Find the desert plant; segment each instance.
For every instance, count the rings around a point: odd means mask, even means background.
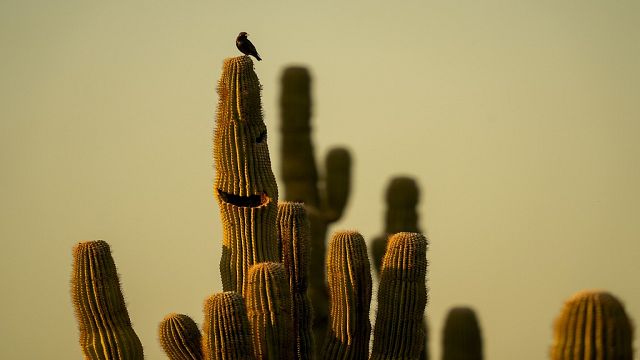
[[[483,346],[480,326],[474,310],[468,307],[453,307],[448,313],[445,322],[442,339],[442,360],[483,360]]]
[[[204,307],[203,344],[204,359],[209,360],[250,360],[255,359],[253,351],[252,341],[249,324],[242,296],[236,292],[223,292],[212,295],[205,300]]]
[[[330,224],[340,219],[346,205],[350,190],[350,182],[351,156],[345,148],[339,147],[331,149],[326,156],[323,182],[318,173],[311,136],[311,76],[305,67],[293,66],[285,69],[282,75],[281,82],[282,87],[280,100],[281,120],[281,142],[282,174],[285,200],[303,202],[307,208],[311,226],[311,252],[309,267],[312,274],[309,279],[309,292],[314,310],[314,318],[313,329],[316,340],[322,345],[327,328],[328,320],[328,295],[324,270],[327,232]]]
[[[166,316],[161,322],[158,329],[159,339],[163,349],[167,355],[172,360],[199,360],[203,359],[200,332],[195,322],[188,316],[183,314],[171,313]]]
[[[551,360],[585,360],[590,359],[615,360],[632,360],[633,356],[632,342],[633,336],[633,328],[630,320],[625,311],[623,304],[614,296],[608,292],[597,290],[585,290],[577,293],[567,300],[559,316],[556,320],[554,328],[554,336],[551,348]]]

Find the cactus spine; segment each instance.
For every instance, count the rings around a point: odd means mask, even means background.
[[[253,353],[253,348],[249,324],[243,299],[239,293],[235,292],[225,292],[212,295],[205,300],[204,307],[203,344],[204,359],[209,360],[248,360],[255,359]]]
[[[466,307],[457,307],[450,309],[447,315],[444,328],[442,344],[443,360],[483,360],[483,349],[481,332],[478,320],[473,309]]]
[[[290,293],[284,267],[281,263],[265,262],[251,266],[248,274],[247,289],[245,294],[247,307],[247,313],[252,332],[254,352],[256,359],[278,359],[289,360],[294,358],[294,350],[292,333]]]
[[[85,359],[98,360],[106,360],[143,359],[143,350],[141,342],[132,327],[121,290],[115,263],[111,255],[110,248],[106,241],[99,240],[78,243],[73,250],[74,263],[71,282],[72,298],[79,327],[80,335],[80,343]]]
[[[223,225],[223,251],[220,266],[224,291],[244,292],[244,279],[251,265],[265,261],[278,261],[276,224],[278,191],[274,176],[272,172],[266,138],[266,127],[263,121],[260,93],[261,86],[253,68],[253,61],[246,56],[225,59],[218,87],[219,100],[216,125],[213,144],[216,173],[214,193],[220,207],[221,218]]]
[[[183,314],[171,313],[166,316],[159,325],[159,339],[163,349],[167,355],[172,360],[203,360],[201,344],[201,336],[197,324],[188,316]]]
[[[551,360],[595,359],[608,360],[632,360],[633,356],[632,342],[633,336],[633,328],[622,304],[617,298],[608,292],[589,290],[579,292],[570,298],[565,304],[555,323],[553,343],[551,349]]]
[[[427,299],[426,278],[427,262],[426,258],[427,240],[424,236],[418,233],[401,232],[390,237],[382,265],[378,295],[378,306],[371,359],[419,359],[424,343],[424,331],[423,318]]]
[[[281,261],[288,274],[289,286],[291,293],[291,307],[292,323],[295,339],[295,351],[297,359],[308,359],[312,357],[313,347],[313,338],[311,333],[312,313],[311,303],[307,294],[308,280],[308,267],[310,247],[309,248],[310,231],[305,209],[303,203],[281,202],[278,206],[278,237],[280,241],[281,255]]]
[[[366,359],[368,355],[371,327],[369,319],[370,304],[372,293],[372,283],[369,261],[366,246],[363,236],[354,231],[343,231],[334,234],[329,244],[327,263],[327,271],[330,299],[330,326],[322,353],[322,358],[327,360],[338,359]]]
[[[288,67],[282,75],[282,91],[280,101],[282,125],[282,172],[286,200],[303,202],[307,208],[311,227],[311,245],[310,270],[313,275],[309,279],[309,292],[314,311],[314,319],[313,330],[316,341],[321,345],[327,330],[328,318],[328,297],[324,273],[325,245],[328,225],[341,217],[349,195],[351,160],[349,152],[343,148],[333,148],[327,155],[324,182],[319,184],[311,136],[311,76],[305,67]]]

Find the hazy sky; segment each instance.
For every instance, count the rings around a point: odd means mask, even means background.
[[[422,186],[421,224],[430,238],[428,284],[432,358],[438,358],[444,316],[450,306],[466,304],[477,309],[484,335],[487,359],[546,359],[553,321],[565,299],[582,288],[605,288],[622,299],[634,320],[640,322],[640,187],[640,1],[451,1],[377,2],[367,1],[266,3],[199,1],[5,1],[0,2],[0,100],[1,218],[2,320],[0,324],[0,359],[70,359],[82,357],[69,292],[72,246],[79,240],[103,239],[111,243],[132,320],[149,359],[164,359],[156,334],[157,325],[167,312],[185,312],[201,323],[203,298],[222,289],[218,269],[222,235],[218,209],[211,192],[214,175],[211,142],[217,96],[215,92],[223,58],[240,55],[233,42],[239,31],[246,31],[264,59],[254,67],[264,87],[263,101],[274,173],[279,177],[279,78],[286,64],[308,65],[314,77],[314,137],[318,159],[333,145],[348,145],[355,158],[353,191],[344,219],[332,229],[358,229],[368,240],[383,231],[383,192],[393,174],[413,175]]]

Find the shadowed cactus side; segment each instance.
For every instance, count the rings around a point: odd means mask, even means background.
[[[216,174],[214,188],[214,193],[220,207],[221,218],[223,225],[223,250],[220,266],[224,291],[244,292],[244,279],[249,268],[254,264],[266,261],[278,261],[276,217],[277,213],[278,191],[272,170],[266,138],[267,132],[263,119],[260,94],[261,86],[253,69],[253,62],[248,56],[225,59],[218,87],[219,100],[213,146]]]
[[[313,337],[311,332],[312,312],[310,300],[307,294],[308,276],[310,230],[305,208],[302,203],[282,202],[278,204],[278,237],[280,244],[281,261],[287,273],[291,295],[291,305],[292,327],[294,334],[294,347],[296,358],[302,360],[312,358],[313,346]]]
[[[290,293],[287,278],[284,267],[281,263],[269,262],[263,262],[251,267],[248,274],[247,289],[245,293],[247,312],[253,338],[253,346],[256,359],[278,359],[287,360],[294,359],[294,348],[292,331]]]
[[[390,237],[382,265],[378,295],[378,306],[374,332],[374,338],[371,359],[419,359],[424,344],[425,332],[423,322],[423,318],[427,300],[426,278],[427,264],[426,254],[427,248],[427,239],[421,234],[417,233],[401,232]]]
[[[253,352],[253,347],[250,328],[243,299],[239,293],[235,292],[225,292],[215,294],[206,299],[204,305],[203,346],[204,360],[248,360],[255,359]]]
[[[183,314],[171,313],[166,316],[159,325],[159,340],[164,351],[171,360],[199,360],[203,359],[200,332],[195,322],[188,316]]]
[[[80,333],[80,343],[85,359],[98,360],[104,360],[143,359],[143,347],[138,337],[132,327],[121,290],[115,263],[111,255],[110,248],[106,241],[99,240],[78,243],[73,250],[73,256],[74,260],[71,284],[72,299]]]
[[[447,315],[443,332],[442,345],[443,360],[483,360],[483,348],[481,332],[478,320],[473,309],[466,307],[457,307],[450,309]]]
[[[633,338],[633,328],[631,322],[626,313],[623,304],[614,296],[608,292],[592,290],[578,292],[565,303],[560,315],[555,322],[553,343],[551,347],[551,360],[595,359],[610,360],[633,360],[633,354],[632,342]]]
[[[324,181],[320,182],[311,137],[311,78],[308,70],[303,67],[289,67],[284,70],[281,81],[282,87],[280,100],[282,144],[282,175],[286,200],[303,202],[308,209],[308,214],[311,225],[311,254],[309,266],[311,271],[309,293],[314,308],[314,320],[313,329],[315,338],[318,344],[322,344],[327,329],[328,319],[328,295],[324,273],[324,265],[327,231],[329,224],[336,221],[342,216],[350,191],[351,156],[345,148],[333,148],[327,155],[325,165]]]
[[[371,328],[369,317],[370,304],[372,293],[372,282],[365,240],[360,234],[354,231],[342,231],[334,234],[329,244],[327,260],[327,271],[330,299],[330,323],[321,358],[329,360],[338,359],[367,359],[368,357]]]

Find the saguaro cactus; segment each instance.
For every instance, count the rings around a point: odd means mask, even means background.
[[[369,343],[371,328],[369,317],[370,302],[372,293],[372,282],[366,246],[364,239],[360,234],[354,231],[343,231],[334,234],[330,242],[327,260],[327,269],[330,298],[330,324],[321,357],[328,360],[341,359],[366,359],[368,355]]]
[[[633,336],[633,328],[622,304],[616,297],[607,292],[596,290],[585,290],[577,293],[567,301],[555,323],[553,343],[551,347],[551,360],[585,360],[590,359],[615,360],[632,360],[633,356],[632,342]]]
[[[159,340],[164,351],[171,360],[202,360],[203,356],[201,342],[201,336],[197,325],[189,316],[182,314],[172,313],[167,315],[159,325]]]
[[[143,359],[143,347],[131,324],[122,293],[115,264],[111,254],[109,245],[103,240],[81,242],[74,247],[73,252],[74,261],[71,285],[72,299],[80,332],[80,343],[85,359],[98,360],[106,360]]]
[[[377,360],[388,359],[419,359],[424,343],[424,331],[423,318],[427,299],[426,278],[427,262],[426,258],[427,240],[424,236],[418,233],[401,232],[390,237],[382,265],[378,295],[378,308],[374,331],[374,338],[371,359]]]
[[[246,56],[225,59],[218,88],[219,100],[216,125],[213,143],[216,173],[214,193],[219,204],[223,228],[223,250],[220,266],[224,291],[244,291],[243,281],[250,266],[256,263],[267,261],[278,261],[276,223],[278,192],[271,166],[266,138],[267,132],[263,119],[260,95],[261,87],[253,68],[253,61]]]
[[[249,360],[254,359],[252,342],[250,328],[243,299],[239,293],[235,292],[224,292],[215,294],[206,299],[204,305],[203,343],[204,359],[209,360]]]
[[[443,360],[482,360],[483,356],[481,331],[478,320],[473,309],[466,307],[453,307],[448,313],[446,319],[443,334],[442,345]]]
[[[328,295],[325,281],[324,270],[327,230],[329,224],[336,221],[341,217],[347,202],[350,189],[351,156],[345,148],[333,148],[327,156],[323,183],[319,181],[311,137],[311,78],[308,70],[303,67],[287,67],[282,76],[282,89],[280,101],[281,112],[282,152],[282,174],[286,200],[303,202],[308,209],[308,214],[311,225],[311,247],[310,268],[311,274],[309,291],[314,310],[314,333],[317,343],[322,344],[327,329],[328,317]]]

